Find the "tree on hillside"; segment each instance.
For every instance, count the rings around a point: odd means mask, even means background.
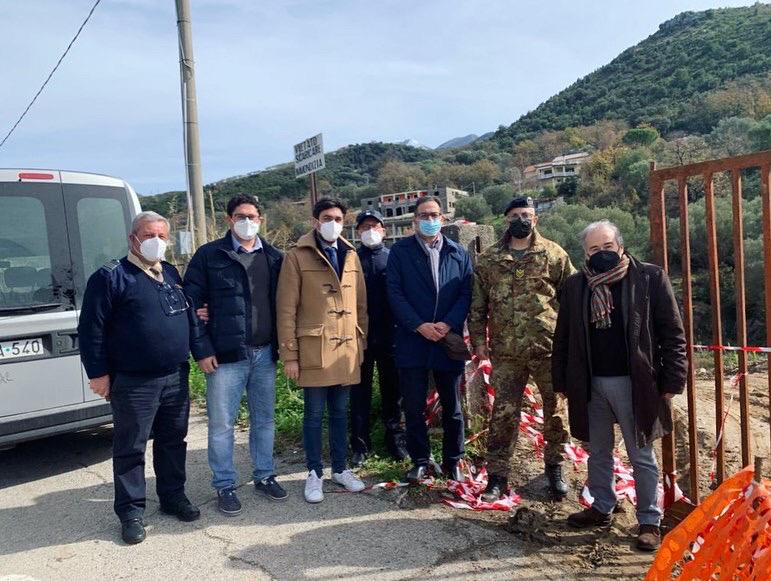
[[[427,179],[425,173],[417,166],[393,160],[390,160],[385,163],[378,172],[377,185],[381,194],[385,194],[403,191],[408,191],[426,187]]]
[[[460,197],[456,202],[455,213],[455,218],[464,218],[470,221],[477,222],[482,222],[491,217],[491,209],[483,197],[479,196]]]
[[[473,163],[473,164],[465,170],[466,189],[472,185],[477,190],[481,189],[488,185],[490,185],[500,178],[501,174],[500,170],[497,164],[487,159],[483,159]]]
[[[632,146],[641,146],[646,147],[652,145],[659,137],[659,133],[654,127],[638,127],[627,131],[624,135],[622,140],[624,144]]]
[[[515,196],[515,188],[510,184],[502,184],[489,186],[483,189],[480,193],[494,215],[500,215],[504,210],[507,205]]]
[[[721,153],[721,156],[732,156],[750,152],[753,148],[753,144],[750,136],[750,132],[758,124],[753,119],[738,117],[732,117],[725,119],[721,119],[717,125],[709,135],[707,141],[714,150]]]

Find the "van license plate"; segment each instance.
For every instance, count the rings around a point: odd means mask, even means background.
[[[4,341],[0,342],[0,361],[17,358],[43,355],[44,353],[42,338],[29,338],[10,341]]]

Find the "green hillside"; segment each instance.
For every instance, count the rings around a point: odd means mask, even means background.
[[[682,13],[661,25],[656,33],[550,99],[509,126],[501,128],[490,137],[460,148],[430,151],[401,144],[372,143],[351,145],[327,155],[327,168],[318,174],[321,194],[334,194],[355,205],[364,197],[406,189],[444,185],[485,193],[487,204],[468,209],[476,218],[498,207],[502,198],[532,186],[522,181],[525,167],[571,151],[589,151],[594,157],[582,173],[581,188],[571,183],[564,192],[576,202],[600,206],[615,205],[642,213],[647,199],[647,164],[651,158],[665,166],[771,147],[771,71],[771,4],[758,4],[748,7]],[[204,189],[218,212],[235,192],[256,193],[269,208],[287,209],[284,202],[306,198],[309,183],[295,179],[291,163],[210,184]],[[172,215],[185,209],[185,196],[179,191],[142,198],[143,207]],[[295,219],[289,214],[279,221],[288,224]]]
[[[759,3],[749,7],[709,10],[702,12],[685,12],[660,25],[658,31],[637,45],[626,50],[610,63],[581,79],[507,127],[501,127],[493,137],[503,147],[544,130],[590,125],[604,119],[619,119],[633,127],[643,123],[652,125],[663,133],[675,130],[700,133],[709,132],[723,116],[752,116],[756,99],[768,98],[769,89],[768,74],[771,69],[771,5]],[[742,91],[744,100],[722,98],[726,87]]]

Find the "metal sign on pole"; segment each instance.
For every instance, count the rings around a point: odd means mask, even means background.
[[[316,176],[316,172],[325,168],[325,160],[323,148],[323,139],[321,133],[299,143],[294,146],[295,169],[295,177],[300,178],[310,174],[311,200],[311,205],[315,204],[318,199],[318,194]]]

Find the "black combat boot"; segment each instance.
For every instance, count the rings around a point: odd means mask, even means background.
[[[555,500],[561,501],[566,497],[569,489],[567,484],[563,478],[561,464],[547,464],[545,471],[549,484],[549,492]]]
[[[490,474],[487,486],[484,492],[481,496],[482,501],[492,503],[498,501],[501,497],[508,489],[508,482],[506,477]]]

